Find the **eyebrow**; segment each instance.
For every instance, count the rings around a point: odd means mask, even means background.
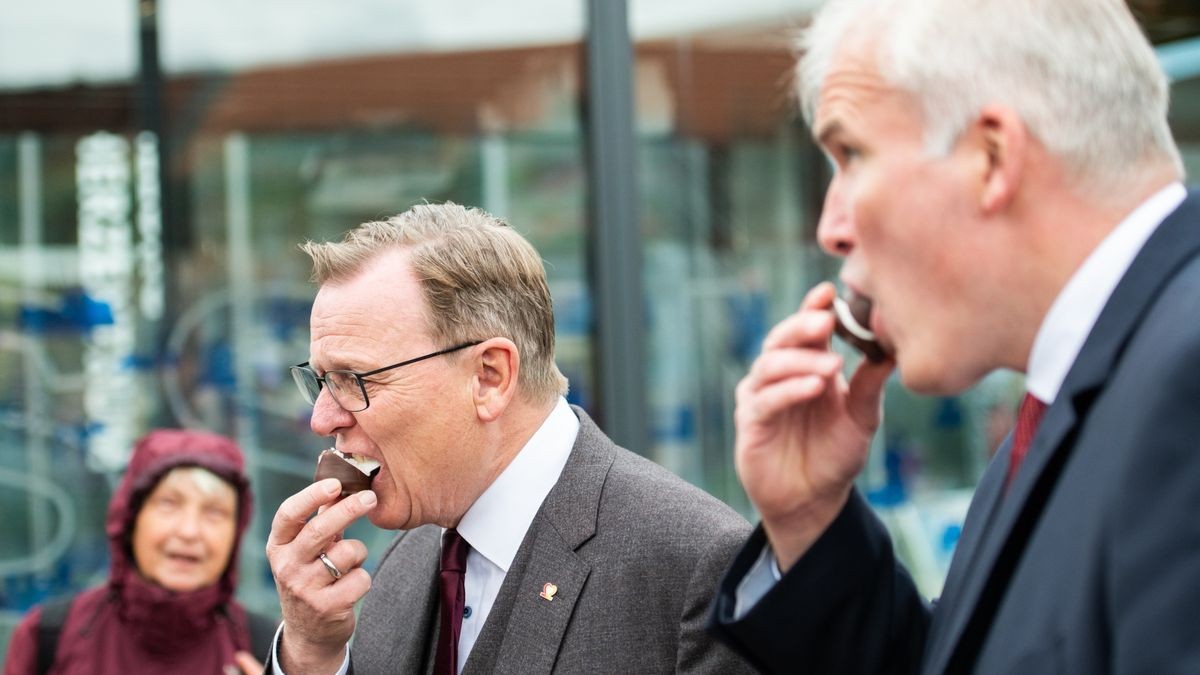
[[[841,123],[836,119],[820,127],[814,136],[818,145],[824,146],[828,145],[832,137],[840,134],[843,130]]]

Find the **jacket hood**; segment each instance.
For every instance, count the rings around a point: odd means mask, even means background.
[[[229,438],[208,432],[193,430],[159,429],[144,435],[136,444],[126,471],[110,502],[106,524],[111,560],[109,579],[111,586],[118,590],[141,581],[132,553],[131,540],[134,521],[147,496],[169,470],[182,466],[195,466],[205,468],[233,485],[239,495],[235,539],[226,568],[219,581],[215,600],[220,604],[228,603],[236,589],[238,560],[241,540],[252,515],[252,494],[244,469],[244,459],[241,449]]]

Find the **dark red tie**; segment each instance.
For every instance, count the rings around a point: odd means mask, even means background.
[[[1012,482],[1029,449],[1031,443],[1042,417],[1048,406],[1031,394],[1026,393],[1019,407],[1005,486],[1008,487]]]
[[[439,574],[440,590],[440,626],[434,673],[438,675],[457,675],[458,645],[465,604],[465,588],[464,584],[467,555],[470,546],[454,529],[447,529],[443,535],[441,561]]]

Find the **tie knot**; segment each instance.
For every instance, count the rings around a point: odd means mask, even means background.
[[[1017,433],[1027,435],[1030,441],[1048,407],[1048,405],[1030,393],[1026,393],[1021,401],[1017,417]]]
[[[465,572],[466,561],[469,545],[455,529],[451,528],[446,530],[443,535],[442,542],[441,571]]]

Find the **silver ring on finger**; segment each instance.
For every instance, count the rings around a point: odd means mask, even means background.
[[[328,557],[325,552],[321,552],[318,557],[319,561],[321,562],[332,577],[336,580],[341,578],[343,574],[333,562]]]

